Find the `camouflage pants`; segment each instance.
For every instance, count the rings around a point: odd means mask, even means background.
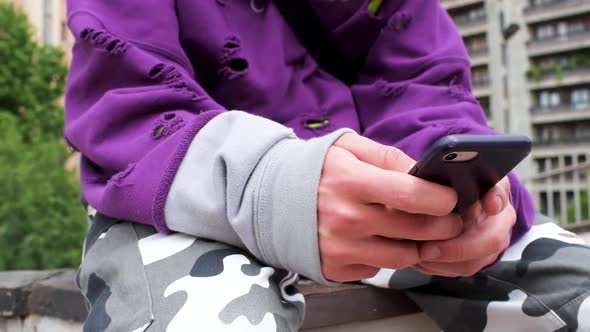
[[[294,286],[298,276],[287,271],[265,266],[245,252],[223,244],[181,234],[164,236],[147,226],[117,221],[97,214],[93,217],[77,282],[89,303],[89,313],[83,331],[240,331],[297,331],[303,320],[305,300]],[[384,270],[365,282],[374,286],[402,289],[445,331],[590,331],[590,248],[572,233],[563,230],[540,215],[538,224],[520,241],[511,247],[496,266],[469,278],[449,278],[425,276],[413,270]]]

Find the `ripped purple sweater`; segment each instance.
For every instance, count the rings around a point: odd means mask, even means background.
[[[242,110],[290,128],[303,140],[324,136],[340,128],[350,128],[376,141],[398,147],[417,160],[435,139],[450,133],[491,134],[480,106],[471,93],[470,64],[461,39],[447,14],[436,0],[386,0],[377,16],[370,15],[363,0],[340,2],[309,0],[349,62],[363,62],[357,80],[349,86],[340,82],[317,66],[270,1],[226,0],[133,0],[121,1],[91,0],[68,0],[68,23],[76,38],[66,97],[66,140],[82,153],[81,176],[84,198],[105,215],[154,226],[164,233],[170,230],[164,212],[171,185],[190,145],[198,141],[198,133],[213,119],[229,110]],[[512,198],[518,217],[512,240],[520,238],[531,226],[534,217],[531,198],[515,177],[511,176]],[[261,133],[250,132],[248,137],[255,142]]]

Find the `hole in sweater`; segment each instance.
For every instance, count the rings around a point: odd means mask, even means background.
[[[232,59],[227,62],[227,67],[236,72],[240,72],[244,71],[248,68],[249,64],[248,64],[247,60],[246,60],[242,58],[234,58],[236,59]]]
[[[374,16],[377,15],[382,6],[383,0],[369,0],[367,9],[370,14]]]
[[[114,50],[120,42],[120,40],[118,39],[116,39],[112,41],[106,46],[106,50],[110,52]]]
[[[224,44],[224,48],[227,49],[235,49],[240,47],[239,43],[236,42],[232,40],[230,41],[229,41]]]
[[[173,113],[166,113],[164,116],[164,120],[168,120],[167,121],[174,119],[176,115]]]
[[[157,75],[165,68],[165,64],[160,64],[153,66],[149,73],[148,72],[149,77],[153,78]]]
[[[308,128],[312,129],[316,129],[321,128],[329,124],[331,122],[327,119],[310,119],[305,121],[305,126]]]
[[[81,39],[85,39],[88,38],[89,34],[94,31],[92,30],[94,29],[87,28],[83,30],[82,30],[79,35]]]
[[[163,130],[164,132],[165,126],[163,125],[158,125],[153,131],[152,135],[154,138],[158,138],[162,136]]]

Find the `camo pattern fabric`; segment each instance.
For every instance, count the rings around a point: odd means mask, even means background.
[[[450,278],[426,276],[410,269],[398,270],[381,270],[378,275],[363,282],[378,287],[405,289],[407,294],[445,331],[482,331],[489,332],[552,331],[590,332],[590,247],[580,238],[573,233],[562,229],[545,216],[538,215],[534,226],[521,240],[511,246],[495,266],[468,278]]]
[[[77,283],[87,300],[89,312],[83,331],[149,331],[297,331],[304,318],[305,299],[294,286],[298,280],[297,274],[266,266],[244,251],[219,243],[182,234],[161,235],[149,226],[117,221],[101,215],[90,209],[91,225],[85,245],[83,261],[78,274]],[[362,282],[378,287],[402,289],[445,331],[590,331],[590,248],[574,234],[563,230],[541,215],[536,226],[521,240],[506,251],[501,261],[493,267],[470,278],[448,278],[425,276],[411,269],[397,270],[381,270],[378,275]]]
[[[87,300],[89,312],[83,328],[84,332],[115,331],[119,332],[166,331],[233,331],[237,332],[260,331],[297,331],[303,320],[304,310],[304,297],[293,285],[299,280],[296,274],[264,265],[242,250],[223,244],[178,233],[169,235],[159,234],[150,226],[117,221],[91,211],[88,216],[93,220],[86,241],[83,260],[78,273],[77,282]]]

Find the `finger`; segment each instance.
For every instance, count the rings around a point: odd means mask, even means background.
[[[415,163],[415,161],[400,150],[396,148],[378,143],[368,138],[352,133],[344,135],[334,143],[334,145],[345,149],[352,153],[360,160],[364,162],[383,169],[397,171],[404,173],[408,173]]]
[[[364,236],[380,236],[390,238],[413,240],[421,241],[444,240],[450,239],[456,237],[462,232],[463,224],[461,217],[455,214],[450,214],[443,216],[434,216],[422,214],[412,214],[402,211],[389,209],[381,205],[364,205],[360,209],[363,215],[364,220],[359,226],[358,232]]]
[[[372,237],[351,241],[340,241],[336,240],[326,241],[320,241],[320,249],[322,256],[322,263],[329,265],[345,265],[356,264],[367,265],[379,268],[400,269],[413,265],[420,261],[417,243],[410,241],[395,240],[378,237]]]
[[[341,282],[347,282],[358,281],[364,279],[368,279],[374,277],[378,273],[379,269],[375,267],[357,264],[352,265],[338,266],[322,265],[322,273],[325,278],[332,281]]]
[[[455,191],[451,188],[423,180],[405,173],[384,170],[368,164],[364,164],[358,167],[358,175],[353,185],[354,189],[358,194],[358,198],[366,203],[377,203],[406,212],[442,216],[451,213],[455,206],[457,201],[457,196]]]
[[[475,275],[477,273],[487,266],[493,263],[497,259],[498,255],[494,254],[484,258],[462,262],[441,263],[439,262],[428,262],[424,261],[419,264],[422,267],[438,275],[451,276],[463,276],[467,277]]]
[[[516,219],[516,214],[513,207],[510,206],[497,216],[489,216],[484,222],[476,223],[467,226],[463,233],[457,237],[446,241],[431,241],[422,244],[420,248],[420,257],[425,261],[448,262],[460,262],[483,258],[491,255],[500,253],[508,247],[510,240],[510,233]]]
[[[483,199],[481,200],[483,209],[488,215],[496,215],[500,213],[505,209],[509,202],[509,183],[508,178],[504,178],[484,195]],[[505,184],[508,183],[508,185]]]

